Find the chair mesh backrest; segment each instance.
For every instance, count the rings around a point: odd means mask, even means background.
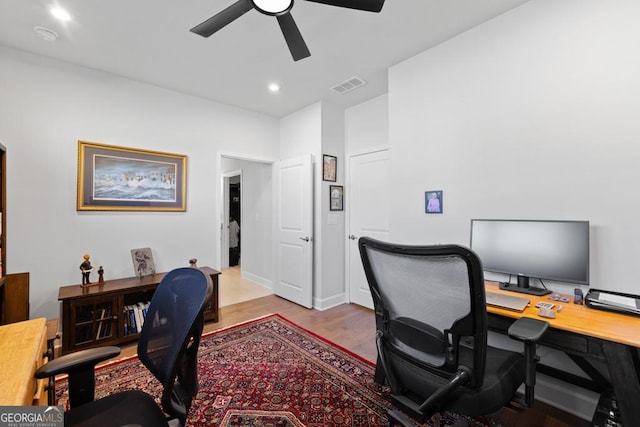
[[[371,291],[376,313],[376,328],[383,334],[385,343],[395,352],[404,354],[444,376],[449,372],[455,371],[461,364],[474,371],[484,371],[486,344],[486,316],[483,273],[480,260],[470,249],[455,245],[417,246],[397,245],[366,238],[360,238],[359,245],[365,272]],[[476,373],[473,378],[481,381],[482,373]]]
[[[455,321],[470,313],[470,302],[469,279],[466,262],[458,256],[423,256],[396,254],[370,249],[369,254],[372,271],[376,279],[377,286],[390,318],[405,317],[430,325],[442,331],[451,328]]]
[[[165,275],[153,296],[146,316],[138,343],[138,356],[144,364],[165,387],[174,380],[178,369],[176,365],[179,357],[188,344],[194,324],[202,314],[206,302],[212,288],[211,278],[200,270],[188,267],[173,270]]]

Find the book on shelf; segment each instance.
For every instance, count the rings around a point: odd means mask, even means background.
[[[110,336],[111,332],[111,306],[104,307],[100,311],[100,315],[97,321],[98,326],[96,334],[96,339],[104,338]]]
[[[123,317],[122,315],[123,321],[123,336],[125,336],[129,334],[129,327],[128,312],[126,307],[127,306],[123,307]]]
[[[138,303],[133,306],[136,318],[136,328],[138,333],[140,333],[144,322],[144,317],[142,311],[143,307],[143,303],[138,302],[140,303]]]
[[[103,338],[110,337],[111,335],[111,327],[112,323],[110,319],[108,319],[100,322],[99,329],[97,336],[98,339]]]
[[[99,339],[101,336],[103,324],[104,323],[102,319],[104,319],[105,314],[105,310],[104,307],[101,311],[101,314],[98,320],[98,327],[96,337],[96,339]]]
[[[139,333],[141,332],[148,309],[150,302],[142,303],[144,302],[137,302],[139,303],[124,306],[124,335]]]
[[[125,316],[128,320],[128,330],[127,334],[133,334],[137,333],[137,331],[135,315],[134,309],[132,305],[129,305],[125,306]]]

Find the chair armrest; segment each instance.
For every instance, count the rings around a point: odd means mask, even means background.
[[[537,343],[542,337],[549,327],[549,322],[531,318],[523,317],[516,321],[509,327],[508,332],[509,337],[520,341],[524,343],[525,372],[525,404],[530,407],[534,404],[534,392],[536,369],[536,362],[538,358],[536,354],[536,349]]]
[[[72,371],[81,370],[88,368],[93,369],[96,364],[119,355],[121,351],[119,347],[112,346],[101,347],[83,350],[61,356],[45,364],[35,372],[35,378],[44,378],[64,373],[68,373]]]
[[[68,373],[69,404],[71,409],[94,400],[95,386],[95,374],[94,369],[96,364],[120,354],[121,348],[114,346],[101,347],[83,350],[62,356],[51,361],[44,365],[35,372],[35,378],[42,378],[51,377],[63,373]]]
[[[522,317],[514,322],[508,329],[508,335],[512,338],[524,342],[537,342],[542,337],[549,327],[549,323],[545,321],[526,317]]]

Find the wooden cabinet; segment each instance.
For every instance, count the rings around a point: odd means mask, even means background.
[[[47,320],[43,318],[29,320],[0,326],[0,366],[2,366],[2,376],[0,376],[0,406],[18,406],[47,405],[46,379],[36,380],[34,376],[35,371],[47,361]]]
[[[139,332],[131,330],[128,319],[127,307],[150,301],[165,272],[141,278],[136,277],[107,281],[103,284],[84,287],[80,285],[64,286],[60,287],[58,299],[62,304],[62,354],[88,348],[106,345],[117,345],[136,340]],[[208,267],[202,267],[201,270],[210,275],[213,283],[213,290],[211,298],[204,312],[205,320],[218,322],[218,277],[220,272]]]
[[[5,319],[5,312],[7,305],[5,294],[6,290],[5,279],[7,269],[6,268],[6,148],[0,143],[0,324],[4,324],[7,323]]]
[[[23,273],[19,273],[7,274],[4,278],[5,282],[4,287],[4,294],[5,306],[3,311],[5,324],[28,320],[30,311],[29,302],[30,274],[27,272]]]
[[[69,329],[64,331],[63,336],[68,334],[69,337],[70,349],[79,349],[88,346],[100,345],[105,341],[109,342],[114,338],[114,334],[118,329],[118,309],[120,297],[116,295],[112,296],[87,298],[72,300],[69,303],[68,318],[69,316]],[[65,318],[68,312],[63,309]]]
[[[6,157],[6,148],[0,143],[0,277],[4,277],[6,274],[6,219],[6,165],[7,164]]]

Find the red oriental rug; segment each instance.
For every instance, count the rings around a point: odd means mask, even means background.
[[[199,372],[200,390],[193,402],[188,425],[193,426],[280,426],[285,427],[366,426],[385,426],[387,422],[386,412],[392,406],[388,397],[389,390],[373,382],[375,365],[278,315],[271,315],[203,335],[199,352]],[[161,386],[135,356],[97,368],[96,375],[96,398],[127,389],[140,389],[154,396],[161,396]],[[445,413],[442,420],[445,425],[463,419],[472,427],[489,426],[489,420],[469,418]],[[67,406],[67,379],[60,379],[55,386],[58,404]]]

